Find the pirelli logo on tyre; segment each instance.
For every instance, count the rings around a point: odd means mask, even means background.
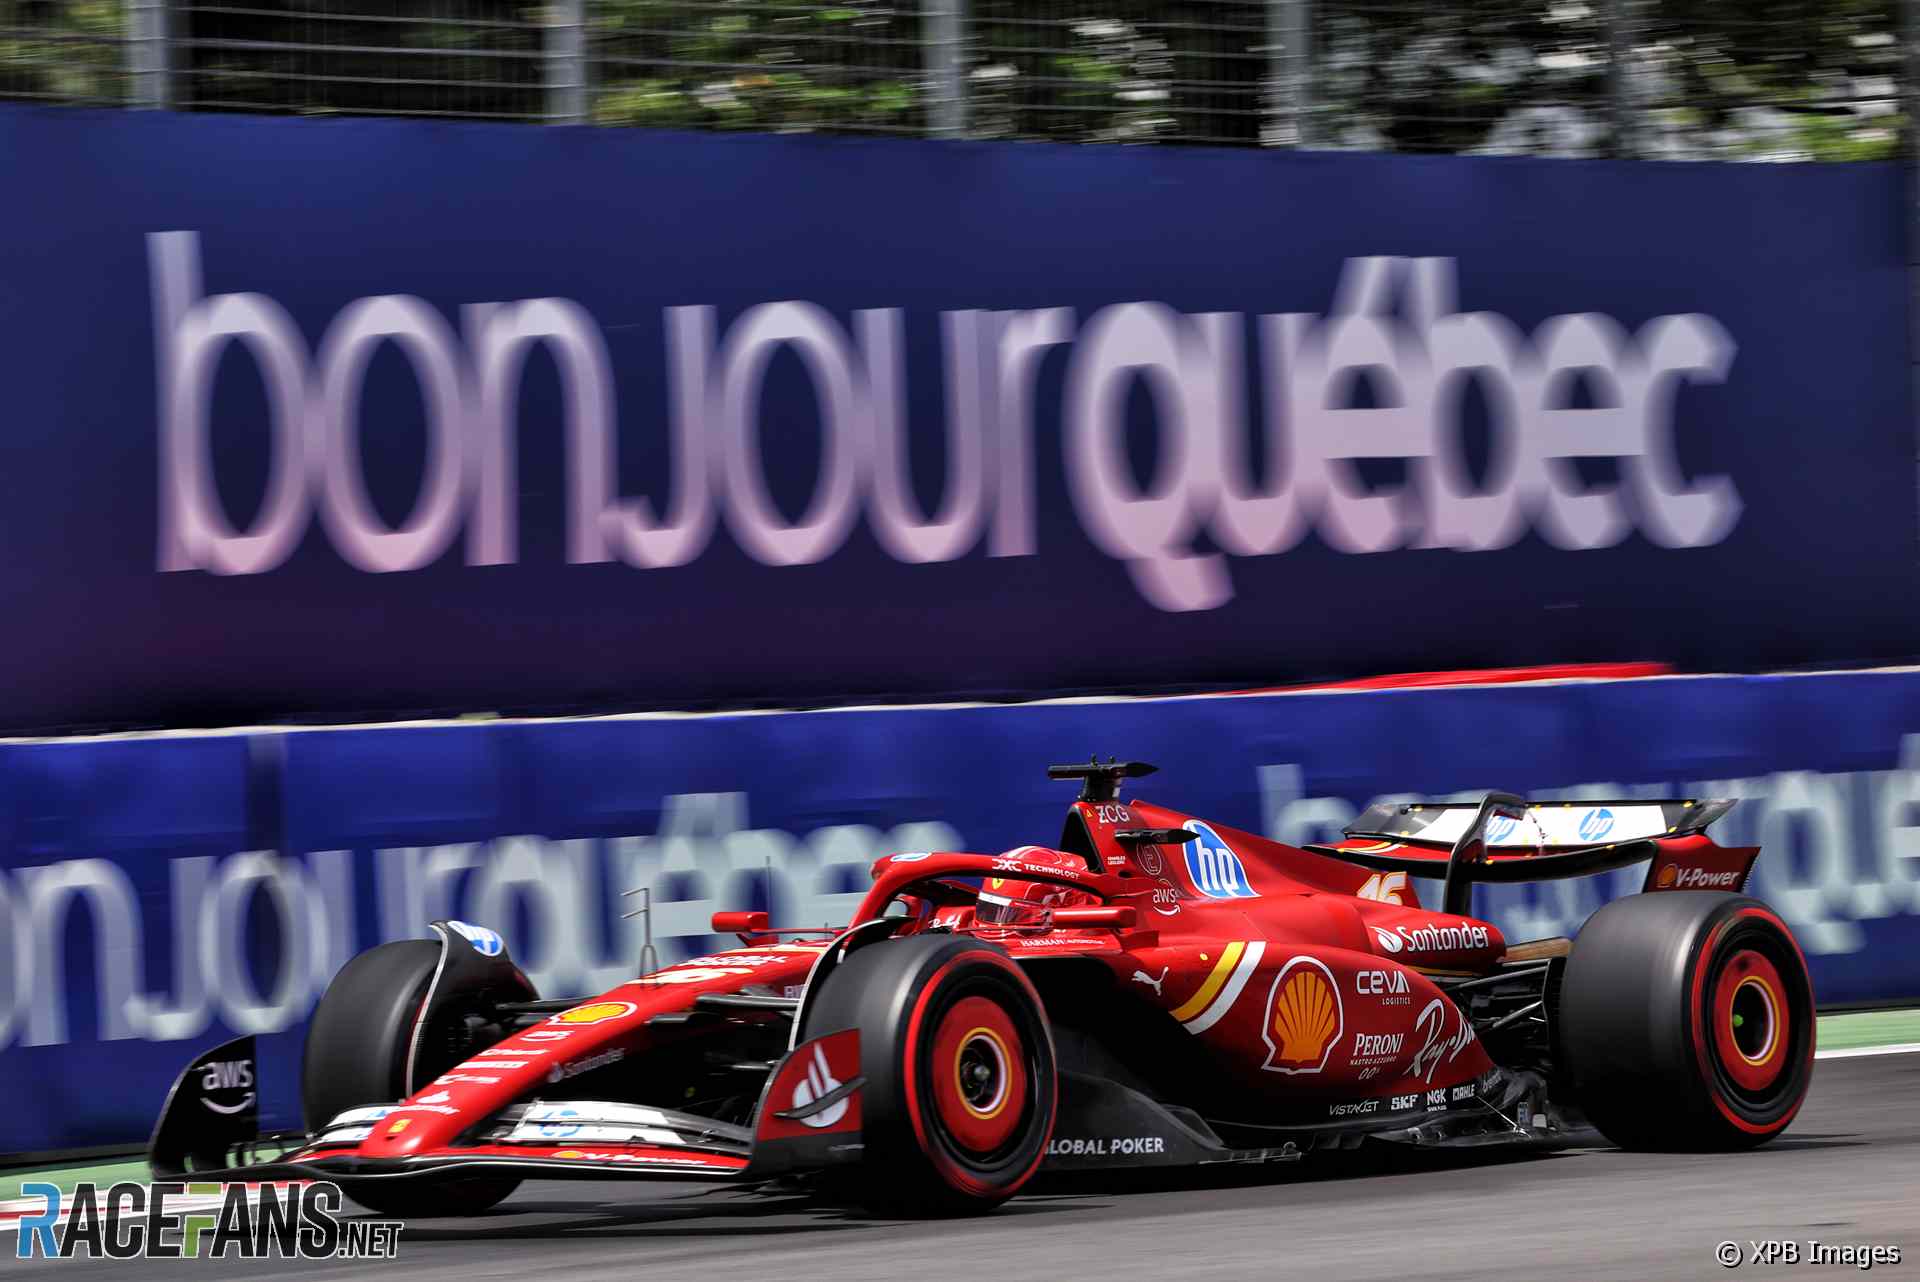
[[[1321,1072],[1334,1045],[1340,1040],[1344,1025],[1344,1012],[1335,977],[1325,964],[1311,957],[1297,956],[1288,960],[1275,977],[1267,1003],[1261,1034],[1270,1054],[1262,1066],[1263,1070],[1291,1074],[1308,1074]]]

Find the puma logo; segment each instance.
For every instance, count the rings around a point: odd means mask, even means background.
[[[1131,980],[1145,984],[1153,988],[1157,996],[1163,996],[1162,986],[1171,967],[1164,967],[1159,978],[1152,977],[1145,972],[1137,969],[1133,973]]]

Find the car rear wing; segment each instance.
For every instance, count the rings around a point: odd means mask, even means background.
[[[1723,850],[1704,838],[1704,830],[1733,807],[1734,800],[1529,800],[1496,791],[1477,802],[1375,803],[1344,829],[1345,841],[1330,845],[1309,845],[1305,849],[1375,870],[1445,878],[1444,906],[1448,912],[1465,913],[1475,882],[1508,883],[1582,876],[1653,860],[1646,889],[1678,889],[1696,885],[1738,889],[1758,849]],[[1702,882],[1698,868],[1681,869],[1661,859],[1664,844],[1690,838],[1710,865]]]

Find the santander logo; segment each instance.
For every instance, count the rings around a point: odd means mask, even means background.
[[[841,1087],[843,1083],[834,1077],[821,1047],[816,1045],[813,1052],[813,1062],[808,1068],[804,1080],[794,1088],[791,1108],[799,1109]],[[850,1101],[848,1097],[840,1099],[821,1111],[798,1119],[806,1126],[819,1129],[831,1127],[840,1121],[847,1113]]]

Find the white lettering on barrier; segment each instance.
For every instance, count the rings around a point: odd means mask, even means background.
[[[1548,790],[1538,795],[1573,801],[1689,796],[1738,799],[1739,803],[1710,832],[1721,846],[1761,846],[1746,889],[1776,907],[1809,954],[1847,954],[1864,947],[1859,921],[1920,913],[1920,734],[1901,740],[1899,769],[1846,773],[1784,772],[1762,777],[1642,785],[1602,782]],[[1646,865],[1639,864],[1594,876],[1479,888],[1479,904],[1510,939],[1571,935],[1605,901],[1641,889]],[[1291,844],[1336,840],[1358,812],[1340,798],[1302,796],[1300,767],[1284,764],[1259,767],[1266,835]],[[1428,797],[1407,793],[1373,799],[1377,802],[1477,801],[1485,791]],[[1438,881],[1425,880],[1417,884],[1422,903],[1438,903]]]
[[[204,1036],[216,1019],[237,1032],[271,1033],[304,1019],[358,939],[351,853],[329,849],[293,859],[262,851],[171,859],[169,899],[145,904],[122,869],[102,858],[0,872],[0,1045],[54,1046],[76,1040],[190,1040]],[[639,973],[644,936],[639,920],[621,921],[624,889],[654,887],[654,935],[664,964],[691,956],[707,941],[712,911],[744,902],[771,878],[772,911],[782,923],[844,924],[868,886],[872,860],[898,849],[964,849],[960,835],[943,823],[907,823],[887,831],[864,825],[832,825],[804,835],[748,827],[744,793],[669,795],[656,834],[596,841],[513,836],[491,842],[374,851],[375,939],[420,938],[434,918],[527,923],[507,940],[516,959],[542,992],[600,992]],[[75,998],[63,966],[70,941],[83,941],[93,955],[92,1016],[74,1027]],[[247,930],[258,900],[266,910],[275,944],[272,974],[257,974],[246,953]],[[148,992],[143,960],[151,931],[172,943],[169,992]]]
[[[610,359],[597,323],[578,303],[552,298],[465,306],[460,337],[428,303],[402,295],[347,301],[311,359],[304,336],[272,298],[246,293],[202,297],[197,233],[167,232],[149,237],[161,422],[159,569],[258,575],[285,563],[318,509],[330,540],[346,562],[371,573],[414,570],[441,558],[464,524],[469,565],[517,562],[515,428],[522,368],[535,344],[554,354],[565,404],[567,561],[683,566],[705,554],[720,515],[740,548],[767,566],[816,564],[838,553],[863,510],[883,550],[904,564],[957,560],[986,540],[988,556],[1036,555],[1033,403],[1046,351],[1069,344],[1062,436],[1071,505],[1092,543],[1125,564],[1143,598],[1165,611],[1213,610],[1234,597],[1228,558],[1283,555],[1312,531],[1337,552],[1360,555],[1415,548],[1477,552],[1509,547],[1532,529],[1561,550],[1611,548],[1637,530],[1659,547],[1706,547],[1727,537],[1742,509],[1731,477],[1686,478],[1676,459],[1672,408],[1680,384],[1724,381],[1736,344],[1712,316],[1656,316],[1635,335],[1597,312],[1552,316],[1530,336],[1494,313],[1455,313],[1452,259],[1367,257],[1346,262],[1330,313],[1258,316],[1268,481],[1252,478],[1242,314],[1180,312],[1155,301],[1122,302],[1094,312],[1076,334],[1071,310],[943,312],[947,453],[944,499],[932,517],[920,513],[909,481],[902,312],[889,307],[856,311],[852,329],[812,302],[790,300],[747,307],[720,336],[711,306],[666,308],[673,498],[668,516],[616,492],[619,427]],[[374,347],[390,338],[410,360],[427,409],[428,461],[410,517],[388,530],[368,502],[358,444],[361,380]],[[267,386],[273,457],[265,500],[247,532],[230,527],[208,460],[208,403],[221,352],[237,337]],[[761,385],[770,359],[784,347],[800,356],[816,395],[824,440],[818,485],[802,517],[789,523],[769,496],[761,451]],[[1157,475],[1140,487],[1126,458],[1126,405],[1136,378],[1151,390],[1159,441]],[[1479,385],[1492,414],[1492,456],[1483,483],[1469,476],[1457,421],[1467,381]],[[1369,459],[1405,462],[1404,484],[1368,484],[1358,465]],[[1618,484],[1584,484],[1574,460],[1617,459]],[[1353,389],[1364,374],[1384,404],[1354,408]],[[1583,378],[1601,404],[1573,409],[1566,401]]]
[[[986,444],[980,345],[982,314],[974,311],[943,312],[947,378],[947,494],[938,514],[929,519],[918,515],[908,468],[908,439],[901,313],[896,308],[857,312],[862,353],[870,383],[870,468],[873,529],[892,558],[905,563],[945,562],[958,558],[977,543],[983,518],[986,488]]]
[[[360,938],[350,852],[322,849],[294,859],[265,852],[175,858],[164,904],[143,903],[122,869],[106,859],[82,859],[0,873],[0,1004],[0,1047],[58,1045],[83,1037],[172,1041],[201,1038],[216,1019],[239,1031],[272,1032],[301,1020]],[[374,938],[417,938],[435,917],[499,922],[524,914],[528,928],[508,937],[515,956],[543,992],[601,991],[638,973],[641,923],[617,921],[621,891],[643,884],[655,887],[654,933],[666,963],[692,955],[709,933],[712,911],[743,903],[769,881],[776,921],[842,924],[868,885],[867,868],[876,857],[897,850],[965,849],[963,836],[942,823],[908,823],[887,831],[863,825],[832,825],[803,835],[748,827],[745,793],[667,796],[657,833],[598,841],[510,837],[491,842],[374,851]],[[1847,774],[1792,772],[1755,778],[1638,786],[1601,782],[1553,791],[1570,800],[1690,795],[1743,798],[1714,828],[1722,845],[1762,844],[1750,888],[1781,911],[1809,954],[1849,953],[1863,947],[1859,921],[1920,912],[1920,734],[1903,738],[1898,769]],[[1511,939],[1569,934],[1608,898],[1638,889],[1645,869],[1638,866],[1597,877],[1483,888],[1491,917]],[[1266,832],[1292,844],[1334,837],[1355,811],[1340,798],[1302,797],[1297,765],[1260,768]],[[247,921],[261,895],[279,936],[274,973],[258,977],[245,955]],[[91,949],[95,987],[78,1033],[64,959],[73,942]],[[163,932],[173,951],[167,992],[148,992],[145,940],[151,931]],[[1378,800],[1422,801],[1408,793]],[[1429,881],[1422,902],[1437,902]]]

